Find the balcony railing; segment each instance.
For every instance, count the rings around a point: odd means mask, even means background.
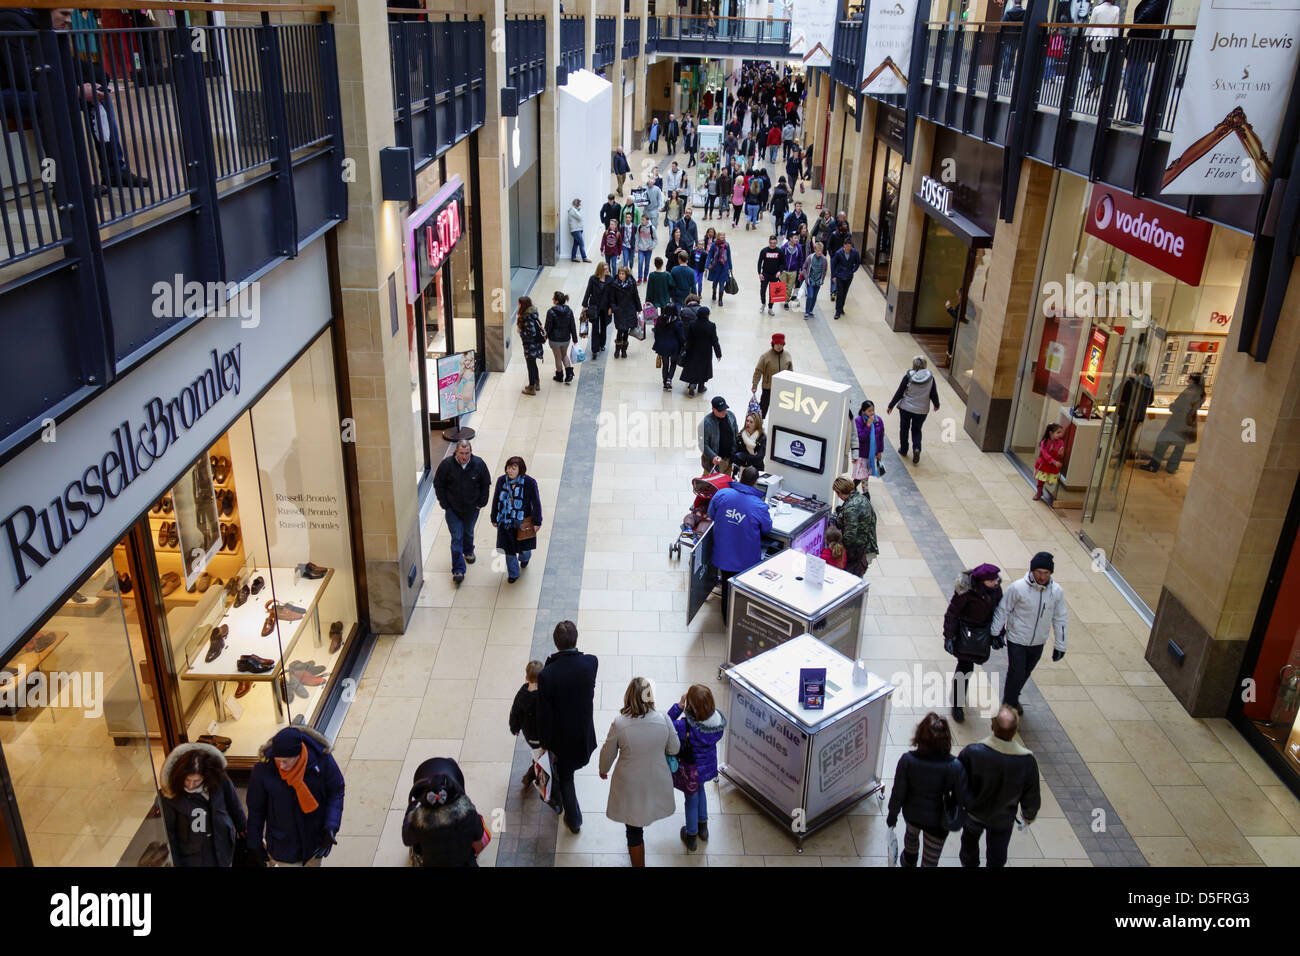
[[[651,19],[657,26],[655,43],[657,52],[715,52],[788,54],[790,38],[790,21],[786,19],[768,18],[744,18],[697,16],[662,16]]]
[[[560,38],[561,60],[560,66],[564,75],[583,69],[585,64],[585,18],[580,15],[563,15],[561,22],[561,34]]]
[[[158,315],[154,280],[181,274],[187,282],[243,282],[346,215],[341,114],[333,26],[316,18],[330,7],[284,5],[276,13],[312,17],[302,23],[233,22],[220,26],[189,24],[187,12],[177,11],[175,26],[140,28],[37,29],[0,33],[0,200],[4,205],[0,271],[0,336],[7,344],[0,361],[0,457],[22,445],[43,417],[58,417],[177,336],[202,314]]]
[[[621,55],[622,59],[631,59],[640,55],[641,35],[641,22],[640,18],[624,17],[624,38]]]
[[[840,20],[834,33],[831,61],[831,76],[832,80],[856,92],[859,88],[861,77],[861,67],[860,62],[865,41],[865,31],[861,20]]]
[[[544,17],[520,15],[507,17],[505,30],[507,75],[507,85],[517,88],[520,103],[539,94],[546,88],[546,26]]]
[[[646,22],[646,29],[645,54],[651,54],[657,51],[657,47],[659,32],[659,22],[656,17],[650,16]]]
[[[484,123],[486,104],[486,27],[481,15],[461,18],[448,14],[437,19],[396,21],[389,24],[395,112],[394,119],[397,145],[411,148],[416,170],[441,155]]]
[[[595,43],[592,60],[592,70],[599,71],[614,63],[617,28],[616,19],[611,16],[597,16],[595,24]]]

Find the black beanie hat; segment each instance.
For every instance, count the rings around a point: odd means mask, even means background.
[[[270,754],[274,758],[282,758],[297,757],[301,752],[303,744],[303,738],[301,732],[294,728],[283,728],[271,740]]]
[[[1030,565],[1030,571],[1041,569],[1047,570],[1050,572],[1054,572],[1054,559],[1052,554],[1047,552],[1038,552],[1032,559]]]

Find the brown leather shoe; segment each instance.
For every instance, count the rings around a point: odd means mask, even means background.
[[[239,681],[233,696],[237,699],[241,698],[247,694],[251,689],[252,685],[252,681]]]
[[[269,636],[276,627],[276,619],[274,614],[269,614],[264,624],[261,632],[262,636]]]
[[[179,574],[169,571],[162,575],[160,580],[161,588],[161,592],[164,597],[169,595],[181,586],[182,580]]]
[[[330,641],[328,652],[331,654],[337,653],[343,641],[343,621],[336,621],[331,624],[329,633]]]

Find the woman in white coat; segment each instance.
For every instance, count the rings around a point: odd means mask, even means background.
[[[601,779],[608,779],[610,770],[614,768],[607,808],[607,818],[625,824],[630,858],[634,867],[644,867],[644,828],[657,820],[672,816],[675,811],[672,777],[666,758],[679,752],[680,741],[671,721],[655,710],[652,687],[646,678],[633,677],[625,692],[624,705],[611,727],[600,754],[599,769]]]

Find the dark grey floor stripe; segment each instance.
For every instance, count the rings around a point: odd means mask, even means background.
[[[555,650],[552,637],[557,621],[577,619],[585,558],[589,506],[585,496],[559,495],[554,514],[546,521],[550,541],[531,649],[532,658],[543,661]],[[500,838],[496,866],[554,866],[556,847],[556,817],[531,788],[526,790],[518,784],[530,764],[530,751],[520,739],[513,758],[506,803],[506,827]],[[593,480],[597,424],[603,397],[606,353],[583,364],[573,387],[577,390],[561,481],[561,488],[590,488]],[[543,374],[542,388],[562,387]]]
[[[1021,701],[1030,717],[1020,733],[1027,747],[1035,752],[1043,778],[1050,786],[1074,832],[1094,865],[1147,866],[1146,860],[1032,679],[1022,691]],[[924,560],[944,594],[949,593],[963,564],[895,448],[897,421],[886,419],[885,476],[879,480],[885,482]],[[866,395],[821,311],[816,307],[808,326],[828,368],[829,378],[854,386],[851,404],[854,412],[864,398],[870,398],[881,411],[893,394]],[[1006,654],[993,656],[984,667],[1005,677]],[[1095,811],[1104,810],[1105,832],[1093,832]],[[924,452],[919,466],[924,469]]]

